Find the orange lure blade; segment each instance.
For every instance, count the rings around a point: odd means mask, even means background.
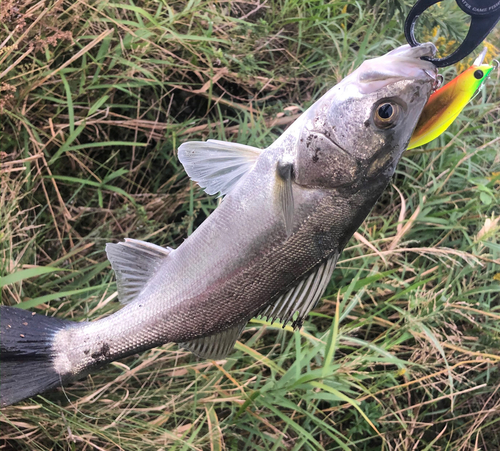
[[[486,47],[470,68],[466,70],[451,81],[433,93],[426,104],[415,129],[407,149],[412,149],[423,145],[433,140],[443,133],[452,123],[464,108],[481,86],[495,66],[486,64],[482,64],[486,51]]]

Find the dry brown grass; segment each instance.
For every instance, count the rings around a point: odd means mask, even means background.
[[[197,361],[171,344],[122,361],[67,388],[1,411],[0,449],[154,450],[187,449],[231,449],[498,450],[499,333],[499,211],[498,71],[460,119],[440,141],[403,159],[393,183],[347,248],[324,300],[299,333],[257,320],[251,321],[231,358],[215,362]],[[159,2],[145,1],[130,3],[7,0],[0,6],[0,141],[1,145],[0,240],[2,277],[28,268],[54,266],[62,270],[2,286],[2,303],[34,302],[37,311],[77,320],[97,319],[118,308],[114,283],[103,253],[105,242],[131,237],[177,246],[218,204],[188,183],[174,153],[181,141],[208,138],[231,139],[264,148],[314,100],[368,55],[381,54],[402,39],[400,17],[395,14],[396,2],[369,2],[359,8],[351,2]],[[330,364],[324,358],[332,345],[335,352]],[[336,337],[330,334],[336,322],[340,326]]]

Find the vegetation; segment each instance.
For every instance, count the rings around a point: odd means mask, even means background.
[[[0,448],[20,450],[281,450],[500,450],[500,351],[500,241],[499,72],[495,70],[483,90],[443,137],[403,157],[395,178],[343,254],[324,299],[299,332],[253,319],[230,357],[219,361],[199,361],[175,345],[166,345],[119,362],[70,386],[1,410]],[[177,247],[218,204],[189,182],[175,155],[182,141],[215,138],[266,147],[307,107],[369,56],[378,56],[404,42],[401,25],[411,2],[293,0],[185,1],[128,0],[124,1],[2,0],[0,23],[0,105],[1,113],[0,264],[2,303],[77,321],[97,319],[118,309],[114,279],[104,252],[105,243],[131,237]],[[461,11],[436,8],[437,24],[424,18],[421,33],[447,48],[467,30]],[[456,67],[441,71],[447,80],[456,75]],[[490,36],[490,44],[499,43],[499,33]]]

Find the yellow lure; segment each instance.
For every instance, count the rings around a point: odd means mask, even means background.
[[[407,149],[412,149],[423,145],[433,140],[443,133],[452,123],[481,86],[495,66],[486,64],[482,64],[486,52],[483,51],[471,67],[459,75],[453,80],[434,92],[430,97],[421,115]]]

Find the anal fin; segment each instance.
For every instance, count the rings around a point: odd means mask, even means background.
[[[248,321],[242,323],[215,334],[183,343],[179,343],[179,347],[186,348],[198,357],[206,359],[219,359],[224,357],[229,354],[232,350],[236,341],[241,334]]]
[[[170,248],[164,248],[148,242],[127,238],[124,242],[116,243],[107,243],[106,248],[107,256],[115,273],[117,281],[118,296],[121,303],[125,304],[132,301],[143,289],[146,284],[156,272],[158,268],[164,260],[174,250]]]
[[[292,322],[292,327],[296,328],[301,326],[304,319],[315,306],[323,294],[330,280],[340,254],[336,253],[308,274],[287,292],[278,298],[275,302],[264,309],[258,315],[272,322],[279,321],[284,325],[291,321],[297,311],[299,316]]]

